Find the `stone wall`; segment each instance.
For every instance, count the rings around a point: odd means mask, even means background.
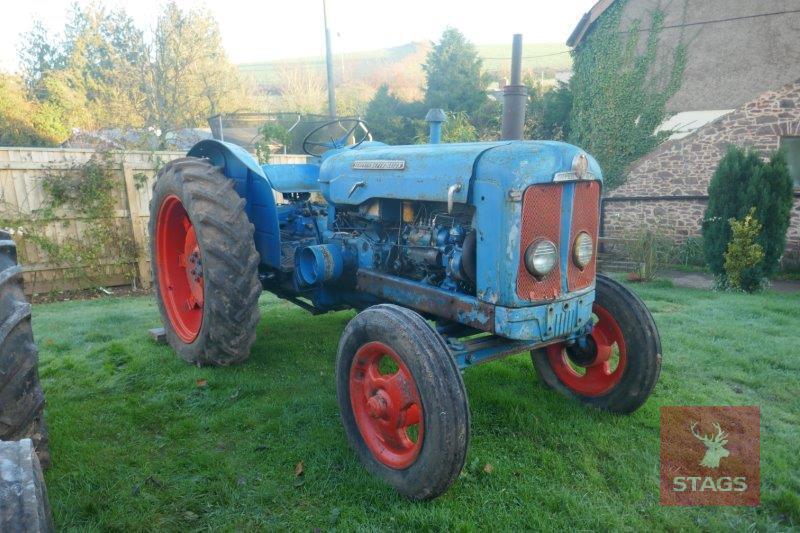
[[[752,101],[681,139],[667,141],[630,166],[626,183],[609,193],[604,204],[604,237],[622,237],[643,226],[657,228],[681,242],[687,237],[700,235],[700,225],[705,207],[708,186],[719,161],[729,145],[755,148],[767,156],[779,148],[781,136],[800,136],[800,79],[777,90],[764,93]],[[784,261],[789,264],[800,265],[800,197],[796,193]]]

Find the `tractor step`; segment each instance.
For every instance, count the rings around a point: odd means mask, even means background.
[[[157,328],[149,329],[148,332],[149,336],[158,344],[165,344],[167,343],[165,331],[165,328]]]

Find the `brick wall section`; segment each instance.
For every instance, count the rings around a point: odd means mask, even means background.
[[[707,201],[695,197],[705,196],[712,176],[728,145],[754,148],[767,155],[778,149],[781,136],[800,136],[800,79],[777,90],[764,93],[752,101],[681,139],[667,141],[631,165],[626,183],[608,194],[609,199],[604,204],[604,236],[621,237],[642,226],[657,227],[681,243],[688,236],[700,235],[700,225]],[[800,198],[795,196],[784,262],[796,265],[800,264]],[[653,201],[635,198],[655,197],[669,197]]]

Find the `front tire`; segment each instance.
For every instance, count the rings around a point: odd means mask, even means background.
[[[258,276],[259,257],[253,241],[254,230],[244,211],[245,201],[233,190],[234,183],[208,161],[189,157],[170,162],[159,172],[150,206],[150,233],[153,283],[168,342],[184,360],[201,365],[223,366],[239,362],[248,357],[259,318],[258,299],[262,289]]]
[[[591,349],[587,351],[579,351],[574,347],[568,348],[562,343],[552,345],[530,352],[537,373],[544,384],[566,396],[600,409],[621,414],[630,413],[639,408],[651,394],[660,373],[661,363],[661,346],[659,334],[652,316],[641,299],[628,289],[609,277],[598,274],[593,312],[597,318],[589,342]]]
[[[463,381],[456,365],[441,337],[415,312],[395,305],[383,304],[368,308],[351,320],[341,337],[336,362],[337,393],[342,421],[350,444],[368,470],[410,499],[425,500],[434,498],[445,492],[458,476],[465,462],[469,438],[469,408]]]

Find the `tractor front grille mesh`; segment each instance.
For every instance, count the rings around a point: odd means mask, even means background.
[[[522,207],[521,242],[516,289],[519,298],[527,300],[553,300],[560,295],[561,277],[560,268],[556,267],[546,276],[541,279],[537,279],[529,273],[524,264],[524,254],[529,245],[540,239],[550,240],[558,246],[560,241],[560,232],[561,206],[563,187],[559,184],[530,185],[524,193]]]
[[[516,287],[518,298],[531,301],[542,301],[553,300],[560,295],[563,275],[567,275],[567,287],[570,292],[587,288],[593,283],[596,273],[596,260],[599,224],[600,183],[596,181],[585,181],[568,185],[562,184],[545,184],[528,186],[523,196],[521,230],[520,254]],[[529,245],[540,239],[547,239],[556,244],[560,253],[563,249],[569,253],[567,272],[561,272],[561,262],[546,276],[539,280],[528,272],[524,264],[524,254]],[[578,234],[583,231],[589,233],[594,243],[594,252],[592,261],[582,271],[575,265],[571,258],[573,244]],[[562,196],[565,186],[574,186],[574,192],[570,236],[561,235]]]
[[[575,265],[571,258],[568,264],[568,287],[570,291],[576,291],[590,286],[595,279],[596,269],[596,259],[598,242],[600,183],[596,181],[577,182],[575,186],[570,241],[569,239],[570,254],[577,235],[581,232],[587,232],[591,237],[594,244],[593,259],[582,271]]]

